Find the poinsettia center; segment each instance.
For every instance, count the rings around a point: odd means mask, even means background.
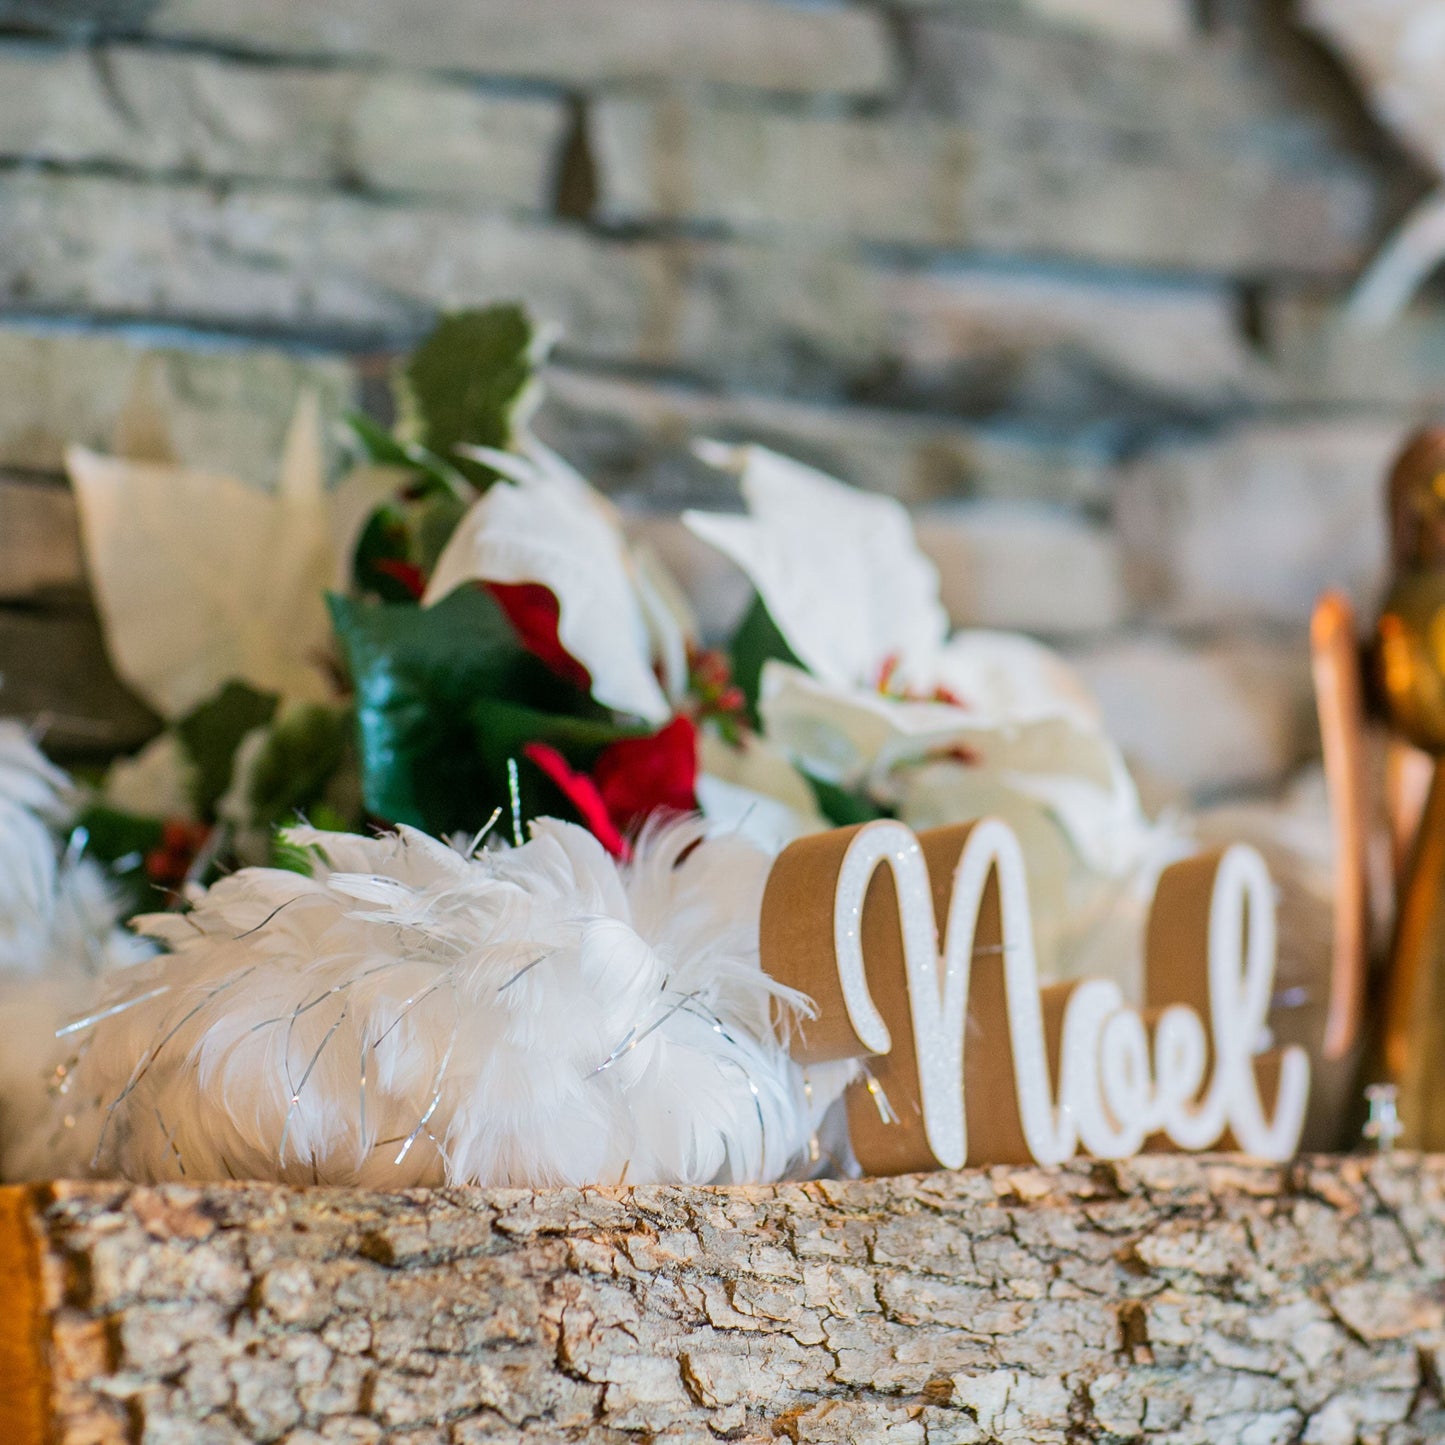
[[[689,644],[687,659],[688,665],[688,693],[694,717],[699,721],[712,721],[725,741],[737,746],[748,727],[747,698],[743,688],[734,682],[731,663],[724,653],[715,649],[703,649]]]
[[[874,682],[874,689],[884,696],[894,700],[910,702],[933,702],[966,709],[969,703],[943,684],[937,684],[930,690],[911,687],[904,683],[899,675],[902,667],[902,653],[894,652],[887,655],[879,665]]]

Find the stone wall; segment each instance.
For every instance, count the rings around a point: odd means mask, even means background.
[[[66,439],[105,445],[122,402],[139,385],[167,398],[184,458],[266,482],[297,386],[317,385],[333,406],[374,401],[387,356],[418,336],[438,307],[520,296],[562,331],[543,432],[639,512],[721,496],[686,450],[695,434],[757,438],[919,506],[958,621],[1032,628],[1077,654],[1130,750],[1165,781],[1201,793],[1273,784],[1313,748],[1302,641],[1309,599],[1328,581],[1370,597],[1381,565],[1378,477],[1406,427],[1445,402],[1445,314],[1427,302],[1391,332],[1362,338],[1341,330],[1336,305],[1365,259],[1427,181],[1368,120],[1344,73],[1267,0],[407,0],[0,0],[0,709],[46,717],[62,750],[101,752],[143,736],[149,720],[107,677],[84,596],[71,509],[56,475]],[[725,615],[737,586],[713,567],[709,615]]]

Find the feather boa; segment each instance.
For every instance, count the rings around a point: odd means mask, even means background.
[[[149,954],[149,945],[118,928],[119,909],[103,871],[62,840],[73,815],[72,787],[66,775],[46,760],[19,724],[0,721],[0,1020],[0,1179],[43,1168],[43,1156],[28,1152],[49,1109],[46,1084],[62,1054],[55,1038],[56,1025],[89,1003],[100,975]]]
[[[687,818],[645,831],[630,865],[617,864],[585,829],[552,820],[534,822],[530,842],[469,855],[408,828],[374,838],[293,828],[288,840],[315,859],[310,875],[250,867],[196,895],[192,912],[143,918],[138,926],[173,950],[128,973],[76,1035],[85,1037],[61,1108],[73,1122],[52,1132],[50,1166],[149,1180],[245,1178],[393,1187],[449,1183],[528,1186],[775,1179],[803,1152],[845,1076],[836,1066],[808,1080],[788,1056],[782,1032],[807,1003],[761,973],[757,925],[770,857],[738,837],[706,838],[701,821]]]

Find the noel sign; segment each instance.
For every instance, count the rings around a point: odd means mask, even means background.
[[[891,1174],[994,1163],[1059,1163],[1081,1151],[1110,1160],[1151,1148],[1237,1148],[1264,1159],[1285,1160],[1297,1149],[1308,1097],[1310,1064],[1302,1048],[1263,1049],[1275,964],[1274,892],[1262,857],[1244,845],[1186,859],[1162,874],[1147,923],[1144,1006],[1132,1008],[1112,981],[1091,979],[1039,988],[1022,851],[1012,831],[996,818],[914,834],[898,821],[876,821],[798,840],[780,855],[770,875],[762,912],[762,960],[769,975],[812,996],[819,1011],[793,1041],[793,1057],[806,1064],[851,1058],[867,1059],[865,1078],[850,1088],[847,1103],[852,1144],[866,1174]]]

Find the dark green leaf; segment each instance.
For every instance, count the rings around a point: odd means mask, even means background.
[[[175,724],[175,731],[183,750],[194,767],[193,800],[201,818],[212,818],[216,804],[230,786],[236,750],[246,733],[271,722],[280,699],[274,694],[261,692],[242,682],[232,681],[224,685],[219,692]]]
[[[755,595],[752,603],[735,633],[728,649],[731,657],[733,681],[743,690],[751,721],[757,724],[757,710],[762,670],[766,661],[777,660],[801,666],[768,612],[760,595]]]
[[[525,311],[520,305],[506,304],[446,315],[404,365],[398,377],[398,410],[403,419],[402,434],[439,456],[453,460],[458,470],[474,485],[487,486],[496,475],[483,464],[456,456],[455,448],[462,443],[505,449],[512,444],[515,419],[534,374],[535,331]]]
[[[86,808],[77,819],[76,827],[83,829],[86,835],[84,854],[108,865],[140,858],[161,844],[163,832],[163,820],[138,815],[97,803]]]
[[[507,766],[510,759],[517,761],[523,819],[545,815],[571,817],[572,807],[553,783],[525,759],[525,747],[532,742],[544,743],[560,751],[574,767],[586,770],[605,747],[624,738],[647,735],[647,727],[624,728],[606,719],[558,714],[494,697],[479,700],[470,708],[476,746],[492,807],[501,805],[510,813]]]
[[[434,607],[356,602],[334,595],[328,600],[353,681],[364,800],[368,811],[381,818],[443,832],[475,828],[500,799],[478,743],[473,709],[482,699],[504,697],[532,703],[557,687],[534,657],[525,652],[498,604],[483,590],[464,586]]]
[[[475,496],[474,488],[458,464],[438,455],[420,443],[399,438],[362,413],[352,412],[345,419],[364,458],[373,464],[406,469],[415,473],[419,489],[426,494],[443,494],[467,502]]]
[[[353,585],[361,592],[375,595],[388,602],[412,601],[412,595],[404,582],[386,572],[380,564],[391,562],[415,563],[407,518],[399,504],[389,503],[377,509],[368,520],[358,541],[353,559]]]
[[[416,560],[424,575],[430,577],[442,552],[468,509],[467,503],[448,495],[431,498],[421,510],[416,520],[415,533]]]
[[[574,766],[587,766],[603,748],[622,739],[647,736],[651,730],[646,726],[622,727],[608,720],[552,713],[495,697],[476,700],[470,711],[482,749],[505,763],[507,757],[520,757],[525,744],[535,741],[549,744],[563,753]]]
[[[887,810],[880,807],[864,795],[821,780],[804,773],[804,777],[813,791],[819,809],[830,822],[839,828],[891,816]]]

